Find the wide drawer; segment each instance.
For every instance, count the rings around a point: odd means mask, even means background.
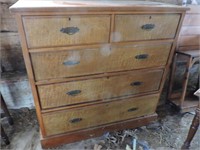
[[[60,111],[44,114],[42,116],[46,133],[46,136],[48,136],[76,130],[92,127],[99,125],[115,122],[123,120],[129,119],[154,113],[156,108],[157,103],[159,98],[159,94],[154,94],[156,95],[150,95],[136,98],[132,98],[106,103],[78,108],[64,111]]]
[[[137,71],[126,73],[116,76],[105,77],[101,78],[76,81],[69,82],[57,84],[38,86],[38,91],[40,99],[40,104],[43,109],[68,105],[94,101],[95,100],[103,100],[116,97],[131,95],[158,90],[161,80],[163,74],[163,70],[153,70],[149,71]]]
[[[178,25],[180,19],[180,15],[178,14],[155,14],[149,15],[116,15],[115,18],[115,25],[114,32],[112,35],[112,39],[114,42],[125,41],[145,40],[160,39],[170,39],[175,37]]]
[[[91,49],[71,50],[62,51],[46,52],[31,53],[31,59],[36,81],[51,79],[68,77],[95,74],[106,72],[111,72],[116,71],[138,69],[151,67],[162,66],[166,65],[170,51],[171,47],[171,44],[163,44],[161,45],[137,45],[115,46],[106,46],[102,48]]]
[[[108,42],[109,38],[110,28],[110,16],[108,15],[98,15],[94,16],[84,15],[73,15],[71,16],[41,16],[23,17],[23,22],[28,45],[29,48],[43,47],[62,46],[79,44],[96,43],[101,43]]]

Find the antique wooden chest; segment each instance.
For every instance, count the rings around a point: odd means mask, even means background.
[[[59,1],[50,0],[46,1],[39,0],[29,1],[20,0],[9,9],[15,14],[17,22],[23,50],[23,54],[33,94],[41,131],[41,143],[44,148],[55,146],[60,144],[67,143],[102,135],[104,132],[129,128],[133,128],[145,125],[156,119],[156,115],[155,111],[171,61],[179,32],[187,8],[159,3],[147,2],[123,1],[69,1],[65,0]]]

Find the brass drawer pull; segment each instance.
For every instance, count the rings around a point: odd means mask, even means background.
[[[78,32],[79,32],[80,29],[77,27],[65,27],[67,28],[62,28],[61,27],[60,32],[65,33],[69,35],[72,35]]]
[[[81,119],[83,118],[73,118],[75,119],[71,119],[70,122],[71,123],[77,123],[83,120]]]
[[[75,96],[81,93],[81,90],[75,90],[67,92],[67,95],[71,96]]]
[[[143,24],[141,28],[144,30],[150,31],[151,30],[155,28],[155,24],[145,24],[144,26]]]
[[[136,107],[132,107],[134,108],[131,108],[126,111],[131,112],[138,110],[138,108]]]
[[[136,55],[135,58],[138,59],[147,59],[149,55],[147,54],[138,54],[140,55]]]
[[[135,82],[133,82],[129,85],[134,86],[139,86],[143,84],[143,82],[137,81]]]
[[[76,65],[80,63],[80,61],[65,61],[67,62],[63,62],[63,65],[67,66],[71,66]]]

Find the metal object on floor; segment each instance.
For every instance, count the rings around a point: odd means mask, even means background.
[[[180,108],[181,112],[187,112],[195,109],[198,105],[198,101],[191,100],[186,98],[186,94],[190,70],[195,63],[200,61],[200,55],[199,50],[188,50],[186,51],[177,51],[174,57],[172,68],[172,71],[170,77],[169,89],[168,96],[168,100]],[[186,61],[186,67],[183,78],[182,87],[182,91],[180,92],[174,92],[173,89],[175,75],[177,67],[177,61],[178,57],[180,57]],[[199,88],[199,81],[197,84],[197,88]]]
[[[7,108],[7,106],[4,100],[2,95],[1,94],[0,92],[1,98],[1,110],[2,108],[4,112],[6,117],[8,118],[8,123],[11,125],[15,124],[14,123],[12,118]],[[6,145],[10,144],[9,138],[8,137],[4,130],[2,124],[1,126],[1,135],[2,139],[5,143]]]

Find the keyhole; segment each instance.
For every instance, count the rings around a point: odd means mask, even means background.
[[[71,18],[69,16],[69,21],[71,21]]]
[[[149,20],[150,19],[153,17],[149,16]]]

